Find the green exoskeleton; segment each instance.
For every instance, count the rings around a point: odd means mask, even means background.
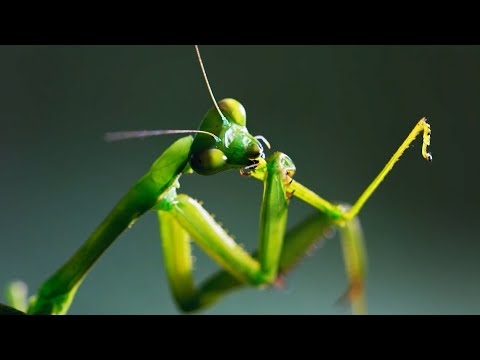
[[[251,135],[246,126],[246,111],[240,103],[233,99],[225,99],[216,103],[205,75],[207,86],[215,105],[205,115],[198,130],[185,130],[111,133],[110,140],[170,133],[191,133],[173,143],[153,164],[147,173],[124,195],[94,232],[69,260],[39,288],[38,292],[26,303],[26,294],[18,294],[19,283],[9,289],[10,305],[29,314],[66,314],[80,284],[99,257],[117,238],[141,216],[150,210],[156,211],[159,220],[165,266],[173,296],[180,309],[185,312],[197,311],[213,304],[226,294],[247,285],[265,287],[276,283],[307,253],[312,246],[335,227],[339,229],[349,284],[345,297],[352,305],[353,313],[364,314],[367,310],[365,297],[366,257],[361,228],[357,216],[362,207],[409,145],[419,134],[423,133],[422,156],[431,162],[432,156],[426,151],[430,141],[430,128],[425,118],[420,120],[384,168],[352,206],[331,203],[294,180],[295,165],[288,155],[277,151],[266,156],[263,145],[270,146],[264,137]],[[253,255],[238,245],[197,201],[185,194],[178,193],[181,176],[193,173],[208,176],[231,169],[238,170],[242,176],[262,181],[264,186],[260,218],[259,243],[258,249]],[[198,286],[194,283],[191,239],[223,268]],[[286,233],[288,205],[292,196],[301,199],[319,211]],[[200,64],[205,73],[197,47]]]

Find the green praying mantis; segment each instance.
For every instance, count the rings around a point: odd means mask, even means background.
[[[124,195],[86,241],[63,266],[41,285],[36,294],[28,299],[24,287],[18,282],[9,285],[7,292],[10,307],[0,305],[0,313],[55,314],[66,314],[80,285],[95,263],[110,245],[140,217],[150,210],[156,212],[159,220],[165,269],[173,297],[180,310],[184,312],[198,311],[214,304],[227,294],[246,286],[262,288],[280,283],[286,275],[309,251],[313,246],[334,228],[339,230],[347,276],[349,283],[344,298],[350,302],[354,314],[367,314],[365,289],[366,275],[366,252],[360,223],[357,216],[366,202],[417,136],[423,133],[422,157],[431,162],[432,157],[427,151],[430,141],[431,130],[426,118],[421,118],[385,166],[352,206],[330,203],[294,179],[296,167],[288,155],[277,151],[267,156],[264,146],[270,150],[270,144],[263,136],[250,134],[246,126],[246,111],[239,101],[229,98],[216,102],[198,48],[194,46],[209,93],[214,105],[205,115],[198,130],[170,130],[115,132],[107,134],[107,140],[111,141],[167,134],[186,134],[165,150],[145,174]],[[232,169],[238,170],[242,176],[263,181],[263,195],[260,213],[259,245],[256,252],[250,253],[237,243],[214,219],[197,200],[179,192],[181,176],[194,173],[207,176]],[[198,285],[194,281],[191,240],[223,268]],[[317,212],[287,232],[286,228],[289,203],[293,196],[316,208]]]

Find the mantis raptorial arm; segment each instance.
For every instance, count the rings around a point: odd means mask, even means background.
[[[174,295],[181,309],[185,311],[194,310],[211,301],[205,301],[204,294],[195,289],[193,283],[189,236],[211,257],[222,267],[230,273],[237,282],[258,286],[270,284],[276,280],[278,271],[280,258],[282,250],[287,218],[288,199],[285,188],[285,179],[291,161],[284,154],[276,153],[269,158],[264,181],[264,189],[261,213],[258,257],[253,257],[230,237],[226,232],[198,202],[184,194],[176,195],[176,190],[172,188],[170,195],[165,197],[157,206],[163,243],[163,252],[169,281]]]

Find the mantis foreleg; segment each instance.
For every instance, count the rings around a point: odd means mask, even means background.
[[[286,227],[288,200],[286,189],[288,172],[292,170],[288,157],[280,153],[276,153],[269,158],[264,179],[264,189],[261,213],[258,257],[254,257],[236,243],[202,206],[198,202],[184,194],[168,196],[159,203],[159,216],[162,235],[164,243],[163,248],[167,272],[171,287],[178,304],[184,310],[190,310],[200,307],[205,301],[203,297],[204,293],[198,291],[193,288],[192,267],[188,234],[211,257],[240,283],[246,283],[258,286],[272,283],[276,279],[277,275]]]

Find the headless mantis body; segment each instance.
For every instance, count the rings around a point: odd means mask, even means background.
[[[67,262],[41,286],[36,295],[30,299],[28,306],[11,290],[11,305],[30,314],[66,314],[80,284],[96,261],[118,236],[149,210],[157,212],[160,225],[164,262],[172,294],[179,308],[185,312],[200,310],[213,304],[226,294],[245,285],[260,287],[269,286],[280,280],[309,250],[314,244],[334,227],[339,227],[349,286],[345,296],[350,302],[354,313],[366,313],[365,289],[366,259],[361,228],[357,216],[362,207],[403,153],[419,134],[423,133],[422,156],[428,160],[432,159],[426,149],[430,142],[430,128],[425,118],[420,120],[380,173],[351,207],[330,203],[293,179],[295,168],[293,161],[286,154],[275,152],[266,158],[260,139],[269,147],[263,136],[251,136],[246,127],[246,112],[242,105],[234,99],[224,99],[217,103],[211,94],[215,106],[206,113],[198,131],[184,131],[196,133],[177,140],[155,161],[149,170],[121,199],[87,240]],[[195,172],[201,175],[211,175],[231,169],[239,170],[242,175],[262,181],[264,186],[260,218],[259,245],[257,252],[251,254],[238,245],[199,203],[187,195],[177,193],[181,176]],[[223,268],[197,287],[194,282],[191,250],[191,239]],[[318,209],[317,213],[286,233],[288,203],[293,196]],[[113,133],[111,139],[137,137],[138,133]]]

